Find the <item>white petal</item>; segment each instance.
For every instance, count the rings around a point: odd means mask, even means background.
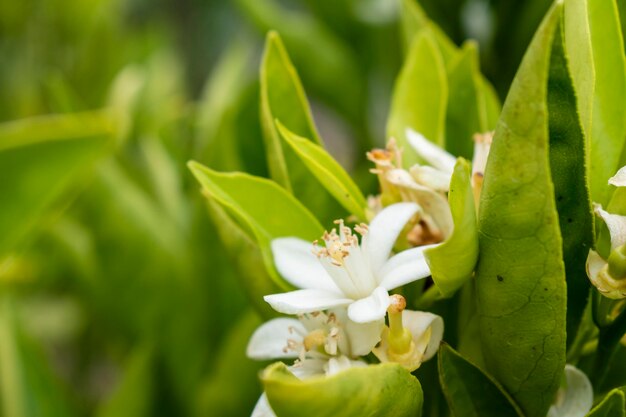
[[[396,186],[404,202],[405,201],[412,201],[418,203],[425,213],[432,217],[437,227],[446,237],[451,234],[453,227],[453,222],[448,201],[443,194],[417,183],[407,171],[399,169],[388,170],[386,174],[387,181]]]
[[[268,401],[265,392],[260,397],[256,404],[254,409],[252,412],[251,417],[276,417],[276,415],[272,409]]]
[[[345,356],[341,356],[337,357],[329,358],[326,368],[326,375],[331,376],[341,371],[348,369],[352,367],[358,367],[367,366],[367,364],[361,361],[357,361],[351,360]]]
[[[370,323],[356,323],[350,320],[349,320],[344,324],[349,342],[351,356],[364,356],[370,353],[374,347],[378,344],[381,339],[382,331],[385,325],[384,318]]]
[[[626,186],[626,166],[620,168],[616,174],[608,180],[609,184],[619,187],[621,187]]]
[[[424,256],[424,250],[438,245],[426,245],[403,251],[395,255],[386,262],[379,275],[381,279],[380,285],[386,289],[391,290],[414,281],[425,278],[431,275],[429,267]]]
[[[325,368],[329,359],[311,359],[308,358],[298,362],[288,368],[297,378],[301,379],[305,379],[326,374],[325,373]]]
[[[551,406],[548,417],[585,417],[590,410],[593,404],[593,388],[587,376],[581,371],[571,365],[566,365],[565,368],[566,387],[559,390],[555,404]]]
[[[286,238],[280,238],[272,240],[271,247],[273,253],[275,265],[279,273],[290,283],[299,288],[306,288],[321,289],[333,291],[338,291],[337,287],[312,251],[313,247],[312,243],[295,237],[290,237]]]
[[[452,173],[456,162],[456,158],[447,152],[428,140],[421,134],[411,129],[406,129],[406,136],[409,143],[418,155],[432,166],[442,171]]]
[[[414,203],[405,202],[391,205],[382,210],[371,222],[369,226],[369,230],[363,242],[365,253],[369,260],[371,269],[379,281],[378,273],[389,257],[395,243],[400,233],[406,224],[420,209],[418,205]]]
[[[382,287],[377,287],[370,296],[361,299],[349,305],[348,310],[348,317],[353,321],[357,323],[367,323],[380,320],[386,315],[386,311],[390,303],[388,292]]]
[[[290,358],[298,357],[299,352],[287,351],[284,349],[287,345],[288,338],[301,341],[303,337],[307,332],[304,326],[298,320],[289,318],[276,318],[265,323],[255,330],[248,344],[246,353],[249,358],[259,360]]]
[[[596,251],[590,250],[588,256],[586,264],[587,272],[588,277],[594,282],[596,281],[597,277],[601,270],[607,263]]]
[[[443,336],[444,328],[444,324],[443,319],[439,316],[431,313],[419,311],[404,310],[402,318],[404,327],[410,331],[417,348],[424,351],[423,361],[430,359],[437,351]],[[427,334],[430,328],[430,335]]]
[[[304,289],[289,292],[270,295],[264,297],[264,300],[270,304],[276,311],[286,314],[300,314],[313,312],[350,304],[353,300],[345,298],[342,294],[336,292],[312,289]]]
[[[602,209],[601,205],[597,204],[594,204],[594,210],[603,220],[607,226],[611,237],[611,249],[613,250],[620,246],[626,244],[626,216],[611,214]]]
[[[492,143],[490,134],[483,135],[478,135],[478,137],[475,136],[475,140],[473,157],[472,162],[472,177],[476,174],[484,175],[485,170],[488,157],[490,150],[491,143]]]
[[[429,166],[415,165],[409,169],[410,174],[417,183],[439,192],[448,192],[452,174],[449,172],[439,170]]]

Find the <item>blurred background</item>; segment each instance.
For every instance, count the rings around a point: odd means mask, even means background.
[[[348,169],[367,192],[376,192],[363,152],[385,142],[384,131],[392,87],[403,58],[399,0],[28,0],[0,2],[0,307],[0,409],[5,417],[40,416],[248,416],[260,392],[256,374],[265,365],[245,359],[245,346],[252,331],[269,313],[258,300],[250,300],[239,278],[247,264],[242,258],[249,248],[230,242],[228,230],[216,227],[224,213],[208,206],[186,166],[190,158],[219,170],[237,170],[267,177],[259,117],[258,70],[266,32],[274,28],[282,37],[307,92],[319,130],[331,153]],[[483,70],[503,99],[531,35],[552,1],[546,0],[420,0],[422,9],[458,44],[469,37],[479,40]],[[100,136],[104,130],[114,137],[95,149],[74,149],[81,163],[57,156],[55,149],[16,148],[12,145],[35,136]],[[111,109],[117,118],[113,130],[105,126],[101,109]],[[62,182],[49,182],[56,174]]]

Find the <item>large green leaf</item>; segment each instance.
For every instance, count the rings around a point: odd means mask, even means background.
[[[277,120],[277,128],[281,135],[301,159],[310,171],[339,203],[350,213],[355,215],[360,219],[365,220],[365,210],[367,203],[359,188],[336,160],[325,151],[324,148],[312,142],[293,133]]]
[[[576,97],[568,69],[568,61],[565,54],[561,31],[557,29],[553,43],[548,82],[548,95],[547,99],[549,122],[549,159],[551,170],[551,176],[555,191],[556,205],[559,216],[559,224],[563,241],[563,257],[567,282],[567,330],[568,344],[574,341],[585,307],[589,291],[589,282],[586,271],[586,258],[589,250],[593,245],[593,217],[591,209],[586,173],[585,138],[578,115]]]
[[[453,415],[457,417],[523,417],[522,413],[507,393],[489,376],[485,374],[477,367],[468,361],[446,344],[442,344],[438,355],[439,373],[440,382]]]
[[[333,209],[334,200],[310,172],[291,147],[285,145],[275,125],[275,120],[280,120],[282,124],[297,135],[309,139],[318,144],[323,144],[315,127],[302,85],[278,34],[270,32],[267,38],[260,74],[261,102],[261,120],[270,174],[275,181],[291,192],[320,218],[324,220],[334,220],[326,217],[329,211]]]
[[[418,157],[407,141],[405,134],[407,128],[412,128],[440,146],[445,148],[445,116],[448,92],[446,75],[443,59],[435,42],[433,33],[426,28],[418,33],[413,41],[408,55],[395,83],[390,112],[387,123],[387,137],[394,137],[404,150],[403,157],[404,163],[409,166],[419,161]]]
[[[561,239],[553,185],[551,180],[548,150],[549,146],[548,83],[552,47],[562,14],[562,4],[556,3],[547,16],[535,36],[512,85],[497,127],[486,170],[480,205],[479,236],[480,255],[476,278],[477,300],[481,323],[482,345],[488,370],[507,390],[528,417],[544,417],[558,388],[565,363],[566,329],[566,288]]]
[[[423,396],[419,381],[400,365],[394,364],[383,364],[352,368],[340,372],[330,377],[315,377],[301,381],[291,373],[283,363],[276,363],[264,371],[262,379],[270,405],[279,417],[295,416],[336,417],[368,416],[373,417],[378,416],[417,417],[421,416]]]
[[[279,278],[273,267],[273,259],[270,247],[271,240],[279,237],[294,236],[312,241],[322,235],[323,228],[311,213],[300,203],[296,199],[275,183],[266,179],[252,176],[242,173],[219,173],[192,161],[188,166],[205,191],[223,207],[241,224],[250,235],[254,236],[260,246],[265,264],[271,275],[282,288],[287,289],[286,283]]]
[[[614,0],[601,1],[569,0],[565,4],[565,31],[567,52],[572,57],[570,61],[577,94],[579,98],[579,110],[587,138],[589,158],[588,174],[592,201],[606,205],[610,196],[610,187],[606,181],[619,169],[620,159],[626,138],[626,66],[624,48],[617,7]]]
[[[53,374],[45,360],[43,354],[33,342],[21,331],[12,302],[5,298],[0,303],[0,408],[4,417],[67,417],[73,415],[68,403],[66,394]]]
[[[443,244],[426,250],[425,255],[430,268],[435,284],[443,296],[450,296],[457,290],[472,276],[478,257],[478,234],[474,199],[471,181],[471,168],[468,162],[461,158],[457,162],[452,176],[448,198],[454,224],[454,228],[451,235]],[[454,263],[454,268],[449,267],[452,259]]]
[[[624,392],[620,389],[614,389],[595,407],[587,414],[587,417],[625,417],[626,401]]]
[[[0,194],[3,202],[0,214],[0,255],[11,249],[35,227],[55,204],[66,204],[67,200],[59,202],[59,197],[74,185],[80,184],[84,179],[84,175],[110,143],[111,133],[110,119],[103,113],[87,113],[74,115],[40,117],[7,123],[0,126]]]

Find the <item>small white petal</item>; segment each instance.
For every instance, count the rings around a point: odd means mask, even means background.
[[[301,322],[295,319],[287,318],[276,318],[265,323],[255,330],[248,344],[246,353],[249,358],[259,360],[290,358],[294,358],[298,357],[299,353],[291,350],[286,350],[287,342],[290,339],[301,341],[303,337],[307,332]]]
[[[409,171],[414,180],[421,185],[425,186],[436,191],[448,193],[452,174],[448,172],[442,171],[429,166],[415,165],[409,169]]]
[[[613,185],[617,187],[621,187],[626,186],[626,166],[620,168],[616,174],[608,180],[609,184]]]
[[[406,136],[409,143],[418,155],[424,160],[434,167],[445,172],[452,173],[456,162],[456,158],[447,152],[428,140],[421,134],[411,129],[406,129]]]
[[[350,320],[349,320],[344,324],[349,342],[351,356],[364,356],[370,353],[374,347],[378,344],[381,339],[382,331],[385,325],[384,318],[370,323],[356,323]]]
[[[251,417],[276,417],[276,415],[272,409],[268,401],[265,392],[260,397],[256,404],[254,409],[252,412]]]
[[[377,287],[370,296],[361,299],[350,304],[348,308],[348,317],[353,321],[357,323],[367,323],[380,320],[386,315],[386,311],[390,304],[388,292],[382,287]]]
[[[472,177],[476,174],[484,175],[485,170],[490,150],[491,144],[492,143],[490,133],[485,135],[479,135],[477,140],[475,138],[474,150],[472,162]]]
[[[264,300],[270,304],[276,311],[286,314],[301,314],[324,310],[335,307],[347,305],[353,302],[353,300],[346,298],[341,293],[329,291],[312,289],[304,289],[285,293],[281,293],[265,296]]]
[[[424,352],[423,362],[433,357],[438,349],[444,333],[444,324],[443,319],[439,316],[431,313],[419,311],[404,310],[402,316],[403,322],[403,326],[408,329],[411,333],[417,349]],[[430,328],[430,334],[428,338],[427,333]]]
[[[620,246],[626,244],[626,216],[618,215],[609,213],[602,209],[601,205],[597,204],[594,204],[594,209],[597,215],[601,217],[607,226],[611,237],[611,249],[613,250]]]
[[[287,238],[280,238],[272,240],[271,247],[276,268],[280,274],[290,283],[299,288],[309,288],[333,291],[338,291],[337,287],[312,251],[313,247],[312,243],[293,237]]]
[[[298,378],[301,379],[305,379],[326,374],[325,373],[325,368],[329,359],[320,359],[311,359],[307,358],[302,361],[298,361],[293,365],[287,368]]]
[[[368,365],[362,361],[357,361],[351,360],[347,357],[342,355],[338,357],[331,357],[328,361],[326,368],[326,375],[331,376],[341,371],[354,367],[362,367]]]
[[[388,290],[391,290],[414,281],[425,278],[431,275],[429,267],[424,256],[424,250],[438,245],[426,245],[403,251],[395,255],[386,262],[379,274],[381,278],[380,286]]]
[[[371,222],[369,226],[369,231],[362,245],[369,260],[371,269],[379,280],[378,273],[389,257],[395,243],[400,233],[408,221],[418,212],[420,208],[416,203],[404,202],[391,205],[382,210]]]
[[[590,250],[588,256],[586,264],[587,272],[588,277],[594,282],[595,282],[599,274],[602,269],[607,263],[596,251]]]
[[[559,390],[555,404],[551,406],[547,417],[585,417],[590,410],[593,404],[593,388],[586,374],[571,365],[566,365],[565,369],[566,387]]]

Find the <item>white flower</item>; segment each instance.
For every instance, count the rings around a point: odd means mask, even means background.
[[[347,305],[349,318],[356,323],[367,323],[383,320],[389,303],[388,291],[431,275],[423,253],[428,246],[409,249],[391,257],[392,249],[403,228],[420,209],[416,203],[398,203],[385,208],[373,219],[369,227],[362,224],[354,229],[362,236],[360,245],[357,236],[339,222],[339,234],[334,230],[324,235],[325,247],[318,247],[315,256],[312,252],[310,244],[298,238],[281,238],[271,241],[276,268],[288,282],[302,289],[286,293],[269,295],[263,298],[276,310],[286,314],[303,314]]]
[[[377,342],[383,327],[383,323],[365,324],[356,324],[347,319],[345,309],[336,309],[326,314],[318,312],[301,316],[298,320],[290,318],[279,318],[268,321],[259,327],[252,336],[247,347],[247,357],[259,360],[295,358],[295,363],[288,368],[299,380],[321,375],[333,375],[347,368],[367,366],[364,361],[352,359],[362,355],[366,355]],[[259,399],[251,417],[271,417],[275,415],[264,393]]]
[[[605,223],[609,231],[611,244],[609,257],[605,260],[595,250],[590,250],[587,259],[587,273],[593,285],[605,296],[612,299],[622,299],[626,297],[626,216],[619,215],[610,213],[602,209],[601,205],[594,203],[594,211]],[[626,167],[622,167],[609,181],[609,184],[621,187],[626,185]]]
[[[547,417],[585,417],[590,410],[593,404],[593,389],[589,380],[585,374],[572,365],[565,365],[565,385],[559,389],[554,403],[550,408]]]

